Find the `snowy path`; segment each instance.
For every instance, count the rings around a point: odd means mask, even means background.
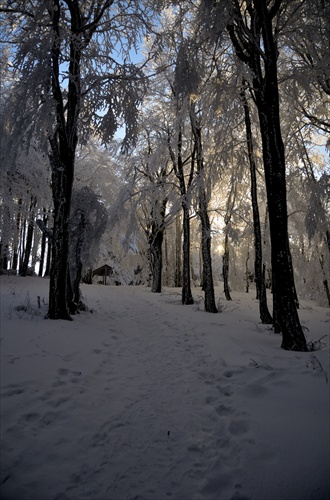
[[[85,287],[87,304],[95,310],[94,314],[81,314],[72,322],[50,322],[28,313],[19,315],[12,311],[12,306],[23,302],[27,290],[10,288],[3,294],[1,355],[5,363],[1,376],[2,424],[1,433],[4,462],[1,478],[3,499],[28,500],[68,499],[121,500],[260,499],[303,499],[307,490],[309,499],[322,500],[326,491],[327,431],[328,388],[322,370],[312,370],[308,363],[311,354],[285,353],[278,348],[279,338],[257,328],[253,306],[244,309],[244,316],[236,311],[211,316],[192,306],[181,307],[179,295],[171,293],[156,295],[142,287]],[[292,464],[289,470],[285,455],[296,461],[308,449],[309,460]],[[33,284],[28,285],[30,301],[34,295]],[[289,422],[283,419],[282,411],[291,413]],[[319,433],[308,433],[316,423]],[[308,398],[308,406],[303,398],[305,392]],[[312,482],[307,476],[307,472],[313,474]],[[299,480],[293,479],[302,470]]]

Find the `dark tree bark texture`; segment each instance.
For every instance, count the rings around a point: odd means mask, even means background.
[[[251,197],[253,217],[254,238],[255,260],[255,279],[257,291],[257,297],[259,301],[259,311],[261,322],[264,324],[272,324],[273,320],[268,309],[265,282],[263,273],[262,250],[262,239],[260,221],[257,192],[257,188],[256,169],[253,146],[250,112],[248,103],[245,92],[245,82],[243,82],[241,97],[244,109],[246,132],[247,146],[249,162],[251,182]]]
[[[202,142],[201,127],[196,115],[195,107],[193,103],[191,103],[190,110],[190,115],[191,125],[195,142],[194,147],[196,156],[197,170],[198,197],[199,203],[198,214],[201,224],[201,234],[202,240],[201,244],[202,252],[203,269],[202,273],[203,279],[204,303],[205,311],[213,313],[217,313],[218,311],[215,302],[212,265],[211,248],[211,227],[208,212],[208,206],[204,183],[204,168]]]
[[[34,209],[37,201],[34,196],[31,200],[29,217],[28,222],[28,226],[24,254],[22,261],[22,265],[20,269],[20,276],[26,277],[28,270],[29,259],[30,260],[32,246],[34,229]]]
[[[182,225],[180,221],[180,217],[178,214],[175,221],[175,263],[174,286],[177,287],[182,287],[182,273],[181,268],[182,256],[181,258],[182,250]]]
[[[78,34],[82,20],[79,7],[70,9],[72,35],[70,45],[70,56],[68,93],[65,106],[59,77],[60,71],[61,51],[60,42],[61,38],[60,29],[61,9],[60,2],[56,0],[57,8],[52,11],[52,24],[54,36],[54,41],[52,51],[52,88],[56,109],[56,130],[54,135],[49,137],[51,151],[50,156],[52,171],[52,188],[54,207],[54,217],[52,247],[52,257],[50,273],[50,285],[48,318],[53,319],[72,319],[69,312],[68,295],[69,286],[68,279],[69,275],[68,266],[69,244],[69,222],[74,170],[75,154],[78,136],[78,118],[80,110],[80,99],[81,95],[80,82],[80,66],[81,54],[84,44],[82,34]]]
[[[182,265],[182,305],[190,305],[194,303],[191,288],[190,261],[190,223],[189,204],[190,206],[189,195],[190,189],[193,177],[193,171],[194,163],[192,160],[189,178],[186,185],[184,170],[184,162],[182,156],[182,131],[180,127],[177,142],[177,158],[172,149],[169,137],[168,144],[169,150],[175,174],[179,182],[179,186],[183,218],[182,222],[183,232],[182,255],[183,262]]]
[[[262,143],[270,226],[274,313],[274,326],[282,332],[282,348],[289,350],[306,351],[307,347],[297,311],[294,293],[294,280],[290,260],[288,238],[285,163],[284,147],[281,135],[277,73],[277,48],[273,33],[272,21],[282,4],[281,0],[277,1],[268,10],[267,3],[263,0],[255,0],[247,5],[247,13],[250,17],[251,26],[245,24],[242,14],[235,4],[235,20],[227,27],[237,55],[249,67],[252,73],[252,82],[258,113]],[[249,31],[251,38],[246,37],[245,30]]]
[[[154,293],[161,293],[162,289],[162,276],[163,268],[162,247],[164,238],[165,222],[165,215],[167,200],[166,197],[160,204],[157,199],[154,206],[152,209],[152,213],[151,215],[152,219],[150,232],[148,236],[149,247],[151,255],[152,273],[152,280],[151,291]]]
[[[182,200],[183,218],[183,250],[182,283],[183,281],[182,290],[182,304],[186,305],[190,305],[194,303],[191,290],[190,260],[190,224],[189,209],[186,197],[184,196]]]
[[[162,289],[162,267],[163,269],[162,260],[162,251],[163,235],[163,231],[158,231],[156,235],[152,237],[152,241],[150,241],[150,249],[152,257],[152,282],[151,291],[154,293],[161,293]]]
[[[224,252],[222,260],[223,264],[222,269],[223,278],[224,282],[224,291],[226,299],[226,300],[230,301],[232,300],[231,298],[229,286],[229,241],[228,237],[227,230],[226,230],[224,246]]]
[[[42,234],[41,249],[41,254],[40,259],[38,276],[41,277],[43,276],[44,265],[46,248],[46,242],[47,236],[46,238],[46,234],[43,230]],[[44,214],[43,219],[43,223],[45,227],[47,226],[47,222],[48,218],[47,215]]]

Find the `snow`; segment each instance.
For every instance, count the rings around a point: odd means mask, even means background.
[[[323,337],[320,351],[305,353],[284,351],[280,348],[281,338],[259,322],[258,305],[253,293],[232,292],[233,301],[225,302],[220,287],[215,290],[224,310],[217,315],[203,312],[202,292],[198,287],[192,291],[199,304],[182,307],[179,289],[166,288],[162,294],[153,294],[145,287],[86,285],[82,287],[85,302],[94,312],[81,312],[72,322],[46,320],[49,281],[41,278],[1,276],[1,498],[18,500],[79,499],[225,500],[229,499],[278,500],[321,500],[329,498],[329,310],[305,301],[299,312],[308,342]]]

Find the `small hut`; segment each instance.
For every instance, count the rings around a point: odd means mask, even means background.
[[[102,284],[105,285],[107,284],[107,277],[110,277],[113,273],[113,268],[110,266],[106,264],[102,266],[93,271],[92,276],[98,276],[103,278]],[[101,282],[100,280],[99,283]]]

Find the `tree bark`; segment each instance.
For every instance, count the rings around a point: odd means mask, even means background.
[[[190,305],[194,303],[191,290],[190,262],[190,225],[189,208],[185,195],[182,200],[183,220],[183,244],[182,249],[183,253],[182,280],[183,281],[182,288],[182,304],[186,305]]]
[[[245,271],[246,289],[246,293],[249,293],[250,278],[249,273],[249,267],[248,263],[250,258],[250,254],[249,251],[247,253],[245,265]]]
[[[39,277],[42,277],[43,275],[44,263],[45,259],[46,243],[46,237],[47,239],[45,232],[42,232],[41,249],[40,261],[39,266],[39,274],[38,272]],[[47,215],[44,214],[43,218],[43,222],[45,227],[47,226],[47,219],[48,221]]]
[[[285,163],[284,147],[282,139],[279,112],[279,100],[277,74],[277,47],[274,39],[272,27],[272,19],[280,7],[281,0],[268,10],[267,3],[262,0],[255,0],[253,6],[247,3],[247,9],[250,15],[251,25],[245,27],[250,33],[254,43],[243,33],[239,23],[229,25],[228,28],[237,56],[252,69],[253,86],[258,113],[262,143],[270,226],[274,314],[273,318],[275,328],[280,330],[282,334],[282,348],[289,350],[307,351],[306,341],[300,322],[294,296],[294,279],[290,262],[288,238]],[[240,21],[245,25],[241,12],[237,11]],[[261,58],[263,62],[263,69],[261,65]],[[263,58],[260,57],[263,50]]]
[[[282,348],[289,350],[307,351],[306,341],[300,323],[297,311],[294,290],[294,280],[290,257],[288,237],[286,189],[284,145],[282,140],[280,124],[277,73],[277,52],[273,37],[271,20],[270,15],[262,1],[258,0],[256,6],[260,21],[266,56],[265,75],[263,85],[255,78],[254,84],[258,83],[256,90],[256,99],[258,110],[263,149],[263,156],[265,172],[270,226],[273,288],[273,296],[276,326],[282,333]]]
[[[28,266],[31,254],[33,238],[34,228],[34,210],[37,201],[36,197],[32,197],[31,201],[29,213],[28,226],[25,246],[24,255],[22,261],[22,265],[20,269],[20,276],[25,277],[28,271]]]
[[[17,203],[18,208],[17,210],[14,237],[13,254],[12,269],[16,271],[18,267],[19,257],[19,241],[21,230],[21,222],[22,218],[21,211],[22,200],[20,198]]]
[[[224,291],[226,299],[226,300],[231,301],[232,299],[230,294],[229,283],[229,242],[228,237],[227,230],[226,228],[225,240],[224,244],[223,265],[222,274],[223,272],[224,287]]]
[[[182,222],[183,232],[182,255],[183,262],[182,265],[182,304],[189,305],[194,303],[191,290],[190,263],[190,222],[189,205],[190,207],[189,193],[193,177],[193,162],[192,160],[189,178],[186,187],[186,183],[184,173],[184,164],[182,156],[182,131],[180,126],[177,141],[177,158],[173,152],[169,139],[168,142],[169,150],[176,176],[179,182],[179,187],[181,198],[181,202],[183,218]]]
[[[51,260],[51,256],[52,246],[51,239],[48,238],[47,241],[47,253],[46,266],[45,270],[44,277],[47,276],[47,278],[50,274]]]
[[[163,231],[159,231],[152,239],[154,240],[150,243],[150,247],[152,258],[152,282],[151,291],[154,293],[161,293],[162,289],[162,251],[163,235]]]
[[[52,186],[54,206],[54,219],[52,243],[52,250],[50,276],[49,306],[48,315],[49,319],[63,319],[70,320],[71,318],[69,311],[68,296],[68,292],[69,284],[68,279],[69,231],[69,220],[73,180],[74,160],[71,152],[66,148],[61,145],[60,151],[62,159],[58,156],[57,145],[52,144]],[[67,155],[64,154],[66,149]]]
[[[211,249],[211,228],[208,213],[206,208],[205,210],[205,203],[202,199],[200,202],[199,214],[201,222],[202,232],[202,248],[203,270],[203,279],[204,301],[205,311],[213,313],[217,313],[218,312],[215,301],[212,264]]]
[[[181,265],[182,257],[181,259],[182,245],[182,226],[180,222],[180,215],[177,215],[175,222],[175,263],[174,286],[177,287],[182,287],[182,278]]]
[[[70,44],[70,56],[68,94],[66,100],[63,96],[59,77],[61,60],[60,54],[61,48],[58,42],[61,38],[60,31],[60,23],[61,9],[60,2],[56,0],[56,8],[52,12],[52,17],[54,37],[54,42],[52,50],[52,88],[56,109],[56,130],[54,135],[49,137],[51,150],[50,159],[52,170],[52,188],[54,207],[54,219],[52,245],[52,257],[50,273],[50,285],[48,318],[53,319],[72,319],[69,312],[68,281],[69,274],[68,267],[69,243],[69,221],[73,182],[75,154],[78,136],[78,118],[80,111],[80,99],[81,95],[80,80],[80,67],[81,53],[84,43],[81,34],[77,35],[81,19],[79,8],[71,10],[71,20],[72,32]]]
[[[190,108],[190,117],[192,130],[194,137],[197,167],[198,199],[198,214],[201,224],[201,234],[202,242],[201,242],[203,266],[203,275],[204,305],[206,312],[217,313],[218,311],[215,302],[211,250],[211,227],[208,212],[208,206],[204,183],[204,168],[202,142],[201,131],[201,127],[196,115],[194,103],[191,103]]]
[[[162,275],[163,269],[162,248],[164,236],[165,224],[165,215],[167,199],[163,199],[160,205],[157,199],[152,209],[152,215],[151,230],[148,239],[152,260],[151,258],[152,270],[152,280],[151,291],[154,293],[161,293],[162,289]]]
[[[84,239],[84,235],[86,226],[86,218],[84,210],[80,210],[76,216],[80,218],[76,222],[77,226],[75,238],[70,238],[74,240],[74,248],[71,242],[71,247],[69,253],[69,262],[68,301],[69,310],[71,314],[74,314],[82,308],[80,285],[83,267],[81,258]]]
[[[1,264],[2,270],[6,271],[8,267],[8,245],[4,245],[1,241]]]
[[[241,93],[241,99],[243,104],[244,110],[246,133],[247,148],[249,161],[251,184],[251,197],[253,217],[254,238],[255,260],[255,279],[257,291],[257,297],[259,301],[259,311],[261,322],[264,324],[272,324],[273,320],[269,311],[268,308],[265,282],[263,273],[262,250],[262,241],[260,220],[258,203],[257,190],[256,168],[253,145],[251,122],[249,107],[245,92],[245,82],[243,82]]]

